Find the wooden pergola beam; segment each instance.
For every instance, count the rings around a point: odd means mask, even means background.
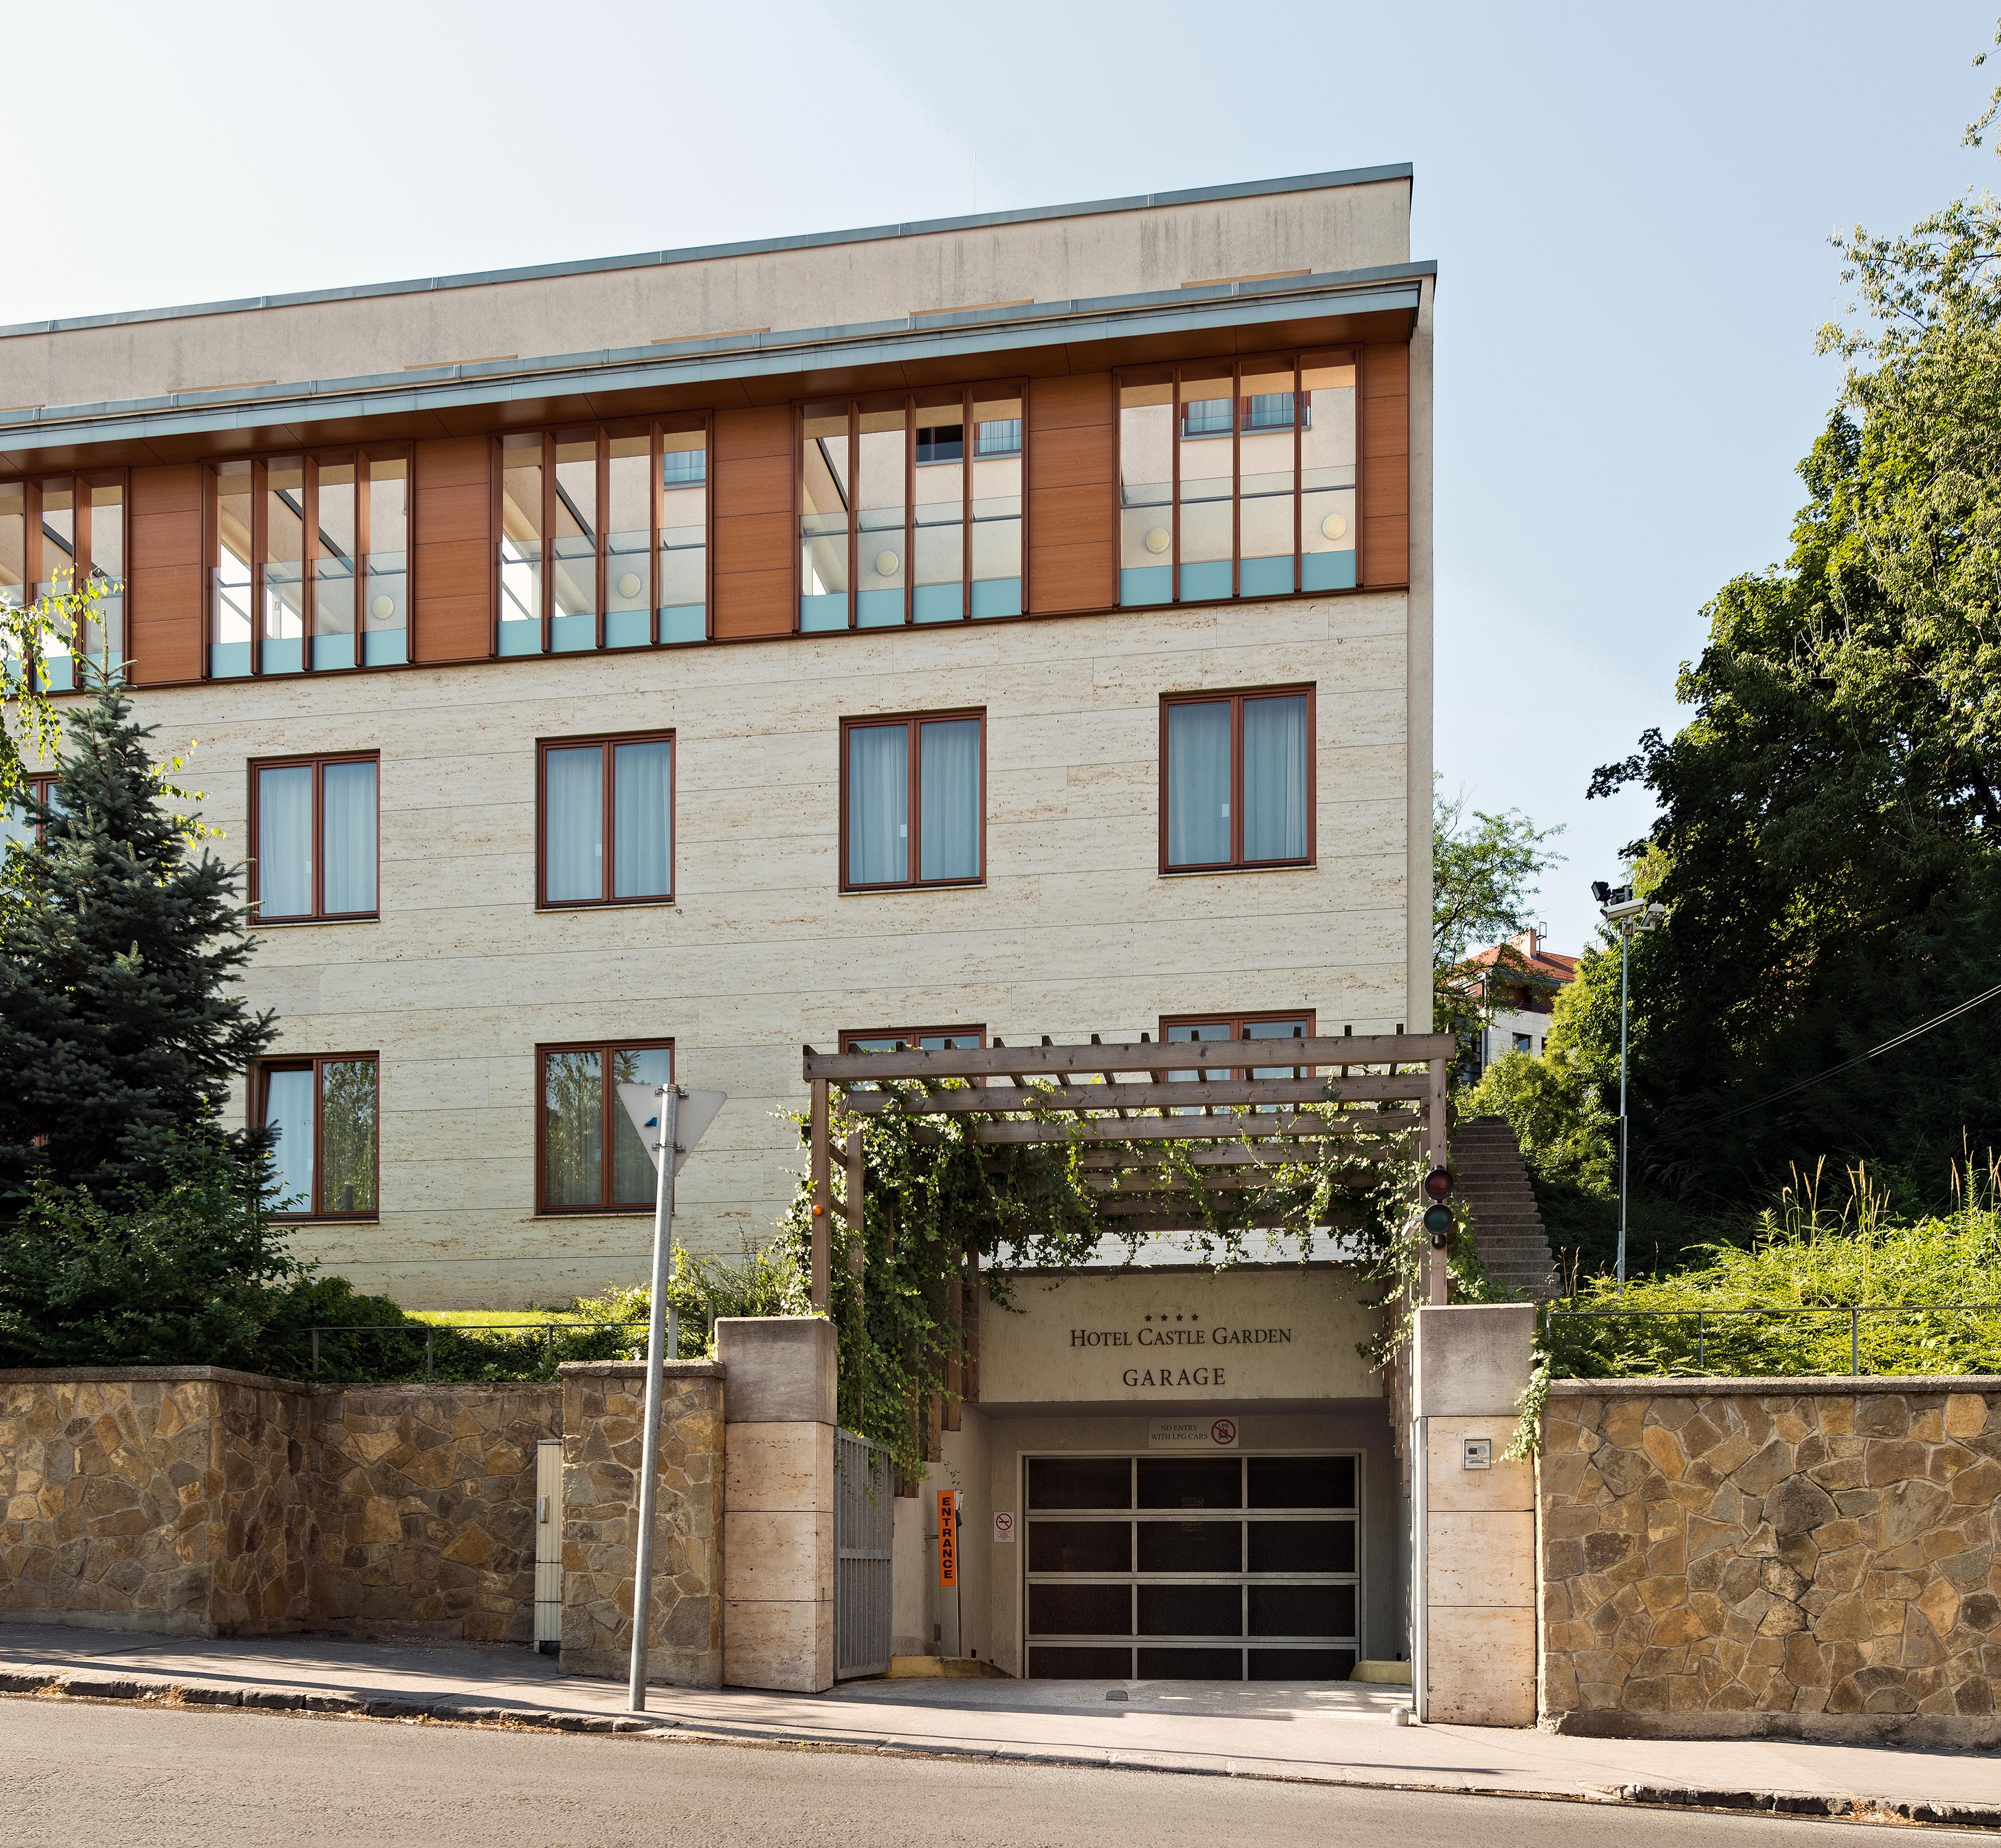
[[[975,1138],[983,1143],[998,1145],[1063,1143],[1074,1139],[1088,1145],[1170,1141],[1197,1143],[1222,1138],[1237,1138],[1253,1127],[1260,1140],[1281,1138],[1306,1144],[1322,1138],[1360,1137],[1387,1139],[1421,1130],[1425,1120],[1417,1112],[1362,1113],[1331,1118],[1319,1115],[1238,1113],[1084,1121],[1075,1124],[1016,1120],[976,1124]]]
[[[1427,1073],[1421,1069],[1408,1075],[1371,1074],[1345,1078],[1265,1079],[1223,1079],[1188,1082],[1096,1083],[1062,1089],[990,1085],[934,1092],[914,1115],[1027,1113],[1060,1116],[1126,1109],[1198,1113],[1206,1106],[1308,1104],[1327,1102],[1422,1101],[1430,1092]],[[910,1107],[892,1094],[869,1087],[846,1092],[846,1106],[857,1114],[870,1115]]]
[[[1149,1041],[1074,1046],[1007,1047],[823,1054],[806,1048],[803,1075],[808,1082],[824,1079],[834,1083],[920,1079],[994,1077],[1036,1078],[1188,1070],[1229,1072],[1251,1068],[1421,1066],[1454,1057],[1454,1040],[1450,1034],[1406,1034],[1176,1042]]]

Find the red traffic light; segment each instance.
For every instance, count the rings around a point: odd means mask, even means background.
[[[1428,1173],[1423,1183],[1425,1193],[1434,1200],[1444,1200],[1453,1193],[1454,1184],[1453,1176],[1447,1169],[1442,1166],[1435,1168]]]

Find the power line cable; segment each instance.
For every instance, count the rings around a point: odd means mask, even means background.
[[[2001,985],[1997,985],[1948,1010],[1819,1074],[1780,1089],[1765,1097],[1704,1120],[1681,1133],[1691,1134],[1795,1095],[1901,1047],[1925,1033],[2001,996]]]

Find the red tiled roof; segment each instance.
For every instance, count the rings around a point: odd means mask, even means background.
[[[1504,973],[1526,976],[1540,975],[1560,986],[1575,980],[1579,958],[1539,949],[1531,956],[1517,949],[1512,950],[1509,964]],[[1470,968],[1492,968],[1502,954],[1499,947],[1484,950],[1467,958],[1464,967]]]

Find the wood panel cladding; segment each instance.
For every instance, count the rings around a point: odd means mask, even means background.
[[[1027,444],[1028,474],[1026,574],[1033,613],[1103,610],[1116,602],[1116,428],[1112,377],[1106,373],[1034,379],[1028,387]]]
[[[793,417],[789,406],[718,412],[715,419],[712,467],[714,477],[712,636],[719,641],[791,634],[795,620],[793,474]]]
[[[492,443],[482,436],[417,443],[415,447],[412,522],[414,538],[412,658],[421,663],[486,659],[492,653],[492,604],[495,568]]]
[[[1407,345],[1366,345],[1359,351],[1358,457],[1359,465],[1359,582],[1368,587],[1407,585],[1410,576],[1410,353]]]
[[[199,464],[135,468],[130,474],[129,553],[125,599],[130,678],[137,686],[159,685],[197,680],[202,673],[204,561],[202,519],[203,468]]]

